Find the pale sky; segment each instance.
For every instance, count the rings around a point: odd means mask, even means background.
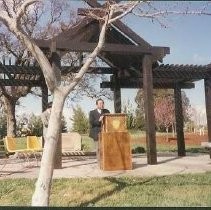
[[[162,28],[159,24],[153,23],[149,20],[143,20],[137,17],[131,16],[127,16],[123,21],[145,40],[154,46],[166,46],[170,47],[170,55],[165,56],[164,63],[167,64],[192,64],[203,65],[211,63],[211,24],[211,16],[179,16],[169,18],[168,24],[169,28]],[[204,100],[204,86],[203,81],[198,81],[196,85],[195,89],[187,90],[185,91],[190,100],[192,106],[203,110],[205,109]],[[27,112],[33,112],[38,115],[41,113],[41,99],[40,99],[30,95],[25,98],[21,99],[21,107],[17,108],[18,113]],[[122,89],[122,102],[125,103],[128,99],[132,102],[134,107],[136,107],[134,100],[137,90],[135,89]],[[87,114],[90,110],[95,108],[95,100],[89,99],[84,97],[83,100],[78,103]],[[72,110],[70,106],[66,104],[65,106],[64,113],[66,119],[71,116]],[[110,109],[113,113],[113,102],[105,100],[106,108]],[[72,5],[76,8],[80,5],[80,1],[72,1]],[[202,6],[203,2],[192,2],[196,8]],[[74,106],[77,105],[73,103]]]

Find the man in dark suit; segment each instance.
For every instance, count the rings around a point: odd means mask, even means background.
[[[97,106],[95,110],[90,111],[89,115],[90,131],[89,136],[93,139],[95,143],[96,150],[98,153],[98,135],[101,130],[101,123],[103,119],[103,114],[107,113],[111,113],[108,111],[110,110],[104,109],[104,101],[102,99],[98,99],[96,102],[96,106]]]

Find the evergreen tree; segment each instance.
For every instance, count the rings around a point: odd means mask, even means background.
[[[88,133],[89,125],[88,117],[86,115],[80,106],[76,106],[76,108],[73,108],[73,116],[71,120],[73,121],[73,126],[72,130],[78,132],[82,134]]]
[[[134,111],[131,103],[129,99],[127,102],[127,104],[123,105],[123,114],[124,112],[127,116],[127,128],[129,129],[133,129],[135,126],[135,120]]]
[[[62,123],[61,121],[62,127],[62,133],[66,133],[67,131],[67,123],[64,116],[62,116],[62,121],[61,119]]]
[[[29,126],[31,127],[30,131],[31,129],[31,135],[40,136],[42,136],[43,132],[43,128],[42,121],[40,116],[36,116],[33,114],[29,121]]]
[[[2,138],[6,136],[7,134],[7,118],[5,114],[1,113],[0,118],[0,138]]]

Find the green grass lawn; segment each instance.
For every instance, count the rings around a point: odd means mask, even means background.
[[[92,139],[87,136],[89,135],[82,135],[82,149],[85,151],[93,151],[94,147],[94,143]],[[177,145],[175,141],[175,144],[157,144],[157,151],[160,152],[177,152]],[[186,145],[186,151],[192,153],[208,153],[208,151],[204,148],[201,147],[197,145]],[[138,147],[143,147],[145,150],[146,152],[146,144],[141,142],[142,143],[136,144],[132,144],[132,149],[134,149]],[[131,133],[132,137],[132,138],[136,138],[138,136],[142,136],[146,135],[142,132],[133,132],[135,133]],[[158,135],[166,135],[164,134],[158,133]]]
[[[211,207],[211,173],[206,173],[202,174],[197,174],[193,175],[189,174],[185,175],[179,175],[159,177],[145,178],[124,177],[118,178],[101,178],[75,179],[77,178],[69,179],[57,179],[53,181],[52,192],[50,202],[50,206],[110,206],[161,206],[165,207],[170,206],[207,206]],[[30,205],[32,193],[33,193],[35,181],[28,179],[8,179],[4,180],[0,180],[0,205],[12,205],[23,206]]]
[[[82,150],[87,151],[89,152],[94,150],[94,141],[90,138],[89,138],[87,134],[82,134]],[[175,144],[157,144],[157,151],[160,152],[176,152],[177,150],[177,146],[175,141]],[[196,153],[208,153],[208,151],[204,148],[201,147],[197,145],[186,145],[186,150],[187,152]],[[16,138],[17,140],[16,145],[17,143],[17,149],[22,149],[26,148],[26,137],[22,137],[20,138]],[[131,130],[130,133],[133,139],[134,138],[141,137],[145,136],[145,132],[141,131],[135,131]],[[132,144],[132,149],[134,149],[138,147],[143,147],[145,150],[146,152],[146,144],[143,142],[142,142],[138,144]],[[165,133],[156,133],[157,136],[165,135]]]

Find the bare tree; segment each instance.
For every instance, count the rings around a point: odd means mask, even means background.
[[[71,23],[72,25],[74,18],[72,13],[68,19],[68,24],[66,24],[62,18],[63,13],[70,12],[70,8],[64,0],[59,2],[54,0],[47,3],[48,8],[42,4],[34,4],[32,8],[24,13],[21,20],[22,29],[28,36],[32,37],[40,37],[44,38],[49,37],[49,34],[53,33],[57,33],[61,31],[61,27],[65,25],[67,29]],[[24,47],[14,35],[14,34],[5,27],[5,25],[0,25],[0,47],[1,55],[5,57],[8,56],[14,60],[16,66],[23,66],[33,62],[33,58],[31,54],[28,49]],[[16,136],[16,126],[15,111],[16,105],[21,97],[25,97],[29,93],[34,93],[34,90],[29,87],[13,86],[5,87],[0,84],[0,89],[1,95],[5,109],[7,113],[7,136]],[[7,14],[11,16],[17,12],[16,7],[23,1],[17,0],[11,1],[2,1],[1,6],[7,13]],[[39,24],[42,20],[43,16],[49,15],[49,19],[44,27]]]
[[[167,135],[166,134],[166,139],[168,139],[168,135],[169,127],[172,126],[175,121],[174,110],[174,102],[172,97],[170,96],[166,96],[162,98],[157,98],[154,103],[155,103],[154,107],[155,115],[156,125],[162,127],[162,126],[166,129]]]
[[[179,2],[168,2],[162,1],[158,2],[154,1],[142,1],[142,4],[139,4],[136,8],[136,9],[132,11],[132,14],[143,19],[148,19],[154,23],[157,23],[161,25],[161,26],[165,28],[169,26],[169,17],[173,17],[174,16],[178,17],[179,15],[188,16],[192,15],[197,16],[206,15],[210,16],[211,14],[211,2],[206,2],[206,1],[195,9],[193,9],[194,5],[193,7],[194,2],[189,1]]]
[[[31,38],[24,30],[22,21],[25,13],[39,0],[31,0],[19,1],[19,4],[15,8],[15,12],[10,9],[13,1],[2,0],[0,5],[2,9],[0,16],[1,21],[20,41],[37,61],[42,69],[46,83],[53,96],[53,102],[46,139],[46,141],[41,163],[40,171],[38,179],[36,183],[36,188],[32,200],[32,206],[47,206],[49,203],[49,198],[54,165],[53,163],[58,139],[60,131],[62,112],[65,100],[70,92],[73,90],[83,77],[89,67],[94,61],[100,52],[105,41],[105,36],[106,30],[111,23],[118,19],[123,17],[132,11],[139,2],[129,2],[119,5],[116,3],[111,3],[107,0],[107,5],[104,9],[103,15],[98,17],[97,18],[100,22],[101,28],[98,44],[94,50],[89,56],[79,71],[72,80],[63,84],[61,80],[61,70],[58,68],[53,68],[47,57]],[[116,15],[117,12],[121,12],[120,15]],[[94,14],[91,15],[96,18]]]
[[[16,125],[15,110],[16,104],[17,104],[20,97],[24,97],[30,90],[30,88],[26,87],[13,87],[13,86],[9,88],[0,87],[0,88],[2,95],[3,102],[7,116],[7,136],[13,136],[13,138],[16,134]]]
[[[72,92],[84,76],[90,66],[94,61],[101,51],[105,41],[105,34],[107,29],[110,24],[132,12],[135,7],[140,3],[140,9],[145,1],[131,1],[120,3],[110,0],[106,1],[105,7],[99,9],[91,10],[87,14],[87,16],[98,20],[101,27],[98,44],[91,54],[88,57],[80,69],[78,73],[63,82],[62,81],[61,69],[59,67],[55,68],[53,67],[44,53],[36,44],[28,33],[24,29],[24,21],[23,23],[24,16],[37,2],[41,2],[41,0],[18,0],[18,4],[14,6],[14,0],[1,0],[0,4],[2,11],[0,15],[0,19],[4,26],[6,26],[10,32],[14,34],[17,38],[36,60],[39,64],[44,75],[46,83],[53,96],[53,104],[49,122],[49,124],[45,146],[41,163],[40,171],[36,186],[35,192],[32,199],[32,205],[39,206],[47,206],[49,203],[49,199],[53,170],[55,152],[60,131],[62,112],[65,100],[71,91]],[[140,13],[133,13],[136,15],[143,17],[148,17],[152,19],[157,16],[156,13],[150,14],[146,11],[139,10]],[[50,35],[49,33],[49,38],[51,38],[53,29],[49,26]],[[54,16],[52,16],[52,20],[54,20]],[[162,16],[162,13],[158,14]]]
[[[78,19],[74,13],[71,9],[71,5],[65,0],[60,1],[52,0],[44,4],[34,4],[32,8],[25,13],[22,19],[22,26],[27,35],[33,38],[41,38],[46,39],[54,36],[61,32],[61,31],[68,30],[74,22]],[[0,46],[1,54],[5,57],[12,57],[15,61],[15,65],[20,66],[31,64],[34,62],[33,57],[26,47],[24,47],[14,35],[3,24],[0,28]],[[40,92],[38,88],[20,87],[5,87],[0,85],[0,89],[5,107],[7,112],[7,126],[8,136],[16,136],[16,126],[15,111],[16,105],[21,97],[25,97],[29,93],[39,96],[41,96]],[[93,85],[93,81],[100,78],[98,75],[93,74],[91,75],[86,75],[74,91],[68,98],[71,101],[82,98],[85,95],[92,98],[103,97],[101,96],[111,99],[112,94],[107,89],[102,89],[98,91]],[[66,53],[62,58],[62,62],[67,65],[73,66],[80,61],[80,54],[76,53]],[[62,77],[62,81],[70,80],[70,76],[73,79],[75,74],[69,69],[68,73]],[[3,1],[3,6],[8,12],[12,13],[13,9],[15,13],[15,8],[9,8],[10,4],[6,5]],[[21,2],[18,0],[14,0],[14,5],[17,5]],[[45,18],[45,26],[42,25],[39,23],[44,21]],[[100,76],[103,80],[104,77],[105,76]],[[48,19],[46,22],[46,15]],[[70,13],[69,16],[66,14]]]

